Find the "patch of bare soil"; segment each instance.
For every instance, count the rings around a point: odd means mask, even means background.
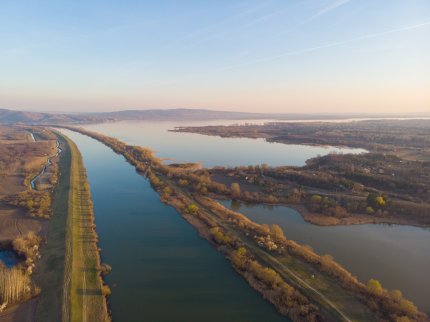
[[[5,312],[0,312],[0,322],[34,322],[34,313],[36,308],[37,302],[36,298],[31,300],[26,302],[9,308],[4,311]]]
[[[246,191],[253,192],[257,192],[261,190],[261,187],[255,184],[250,183],[245,180],[238,178],[219,173],[216,173],[211,175],[211,179],[214,181],[221,183],[227,186],[228,187],[230,187],[232,183],[237,182],[235,183],[239,183],[241,190]]]
[[[23,184],[24,180],[24,177],[20,175],[5,175],[7,176],[0,175],[0,197],[12,194],[16,194],[20,192],[25,191],[26,189],[25,185]]]
[[[40,219],[28,217],[23,209],[17,207],[4,204],[0,203],[0,242],[7,242],[12,240],[21,235],[27,234],[28,232],[32,231],[40,235],[44,235],[45,230],[46,226],[46,221]]]

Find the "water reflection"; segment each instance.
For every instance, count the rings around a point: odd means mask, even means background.
[[[122,140],[130,144],[150,147],[155,151],[158,157],[171,159],[177,162],[201,162],[205,167],[220,166],[231,166],[254,165],[266,163],[272,166],[288,165],[299,166],[304,165],[307,159],[320,155],[325,155],[332,152],[337,153],[360,153],[365,151],[361,149],[343,148],[327,146],[316,146],[270,143],[262,139],[232,138],[223,138],[190,133],[180,133],[167,131],[177,126],[197,126],[224,123],[220,121],[204,122],[133,122],[122,122],[85,125],[86,129],[99,132]],[[235,121],[224,121],[225,124],[237,123]]]
[[[0,250],[0,262],[2,262],[5,266],[9,268],[14,266],[19,262],[19,258],[15,252],[11,250],[7,249],[5,250]]]
[[[430,230],[416,227],[387,224],[342,226],[323,227],[307,223],[299,213],[293,209],[282,206],[274,206],[247,204],[229,200],[220,202],[225,206],[242,213],[250,219],[258,223],[277,224],[281,226],[287,238],[294,240],[302,244],[310,245],[318,254],[331,254],[335,259],[349,270],[361,280],[365,282],[372,277],[381,281],[384,286],[389,289],[400,289],[403,293],[423,310],[430,311],[430,279],[426,278],[430,269]]]
[[[82,153],[90,184],[103,261],[111,265],[113,269],[106,279],[112,289],[111,306],[114,321],[247,321],[286,321],[287,319],[279,315],[271,304],[267,302],[246,283],[232,268],[229,262],[206,241],[199,237],[196,231],[172,208],[160,202],[158,194],[151,188],[147,180],[136,173],[134,167],[127,163],[124,158],[98,142],[85,136],[68,131],[64,131],[77,145]]]

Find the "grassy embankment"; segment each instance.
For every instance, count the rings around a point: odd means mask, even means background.
[[[103,294],[103,282],[100,275],[100,257],[97,246],[97,235],[95,230],[93,210],[90,193],[85,170],[80,152],[74,143],[62,134],[58,133],[59,140],[65,145],[61,158],[60,165],[61,172],[54,199],[53,209],[54,214],[50,223],[48,235],[48,244],[42,255],[46,258],[38,276],[38,281],[42,289],[35,320],[42,321],[109,321],[106,299]]]

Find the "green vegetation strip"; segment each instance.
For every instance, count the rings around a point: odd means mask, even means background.
[[[83,164],[82,157],[75,143],[61,134],[66,143],[71,155],[70,182],[70,186],[68,198],[68,211],[65,256],[64,287],[63,300],[63,321],[108,321],[109,319],[106,300],[105,296],[106,290],[101,277],[100,257],[97,245],[98,238],[95,229],[93,207],[85,169]]]

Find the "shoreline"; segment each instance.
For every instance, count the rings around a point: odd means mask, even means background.
[[[419,223],[412,222],[405,220],[403,221],[398,218],[381,218],[363,214],[358,215],[356,214],[350,217],[338,218],[321,214],[309,212],[304,205],[291,204],[285,203],[277,203],[257,202],[253,203],[239,199],[238,201],[246,204],[255,205],[262,205],[278,207],[284,207],[293,209],[298,212],[305,222],[318,226],[323,227],[349,226],[360,225],[394,225],[415,227],[430,230],[429,226]],[[209,194],[208,196],[216,200],[231,200],[231,198],[223,195]]]

